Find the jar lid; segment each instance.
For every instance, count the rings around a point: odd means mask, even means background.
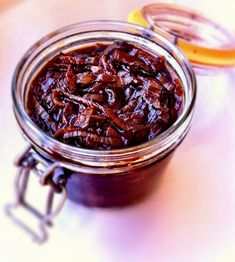
[[[145,6],[141,9],[133,10],[128,16],[128,21],[145,27],[149,27],[156,32],[162,35],[166,38],[175,43],[184,53],[187,56],[193,67],[210,69],[235,66],[235,38],[224,28],[222,26],[193,10],[173,4],[166,4],[159,3],[155,4],[152,4]]]

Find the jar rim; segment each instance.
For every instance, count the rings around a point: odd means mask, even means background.
[[[133,24],[127,22],[112,20],[94,20],[92,21],[81,22],[66,26],[47,35],[34,44],[25,54],[19,62],[15,70],[12,81],[12,94],[15,114],[19,124],[32,144],[37,147],[38,145],[37,141],[41,141],[42,148],[52,156],[59,148],[61,152],[61,156],[68,160],[69,158],[71,161],[71,154],[76,157],[72,159],[79,162],[81,161],[80,157],[87,158],[87,162],[91,156],[91,158],[95,157],[100,160],[107,161],[106,157],[111,157],[117,161],[122,162],[121,158],[126,158],[133,157],[134,152],[136,157],[138,155],[144,159],[143,155],[151,149],[152,151],[161,150],[157,153],[161,153],[162,149],[167,147],[166,139],[171,136],[175,139],[174,133],[186,120],[190,115],[194,108],[196,96],[196,80],[194,72],[188,60],[181,51],[168,40],[152,30]],[[17,87],[19,83],[21,71],[24,65],[33,52],[38,49],[39,46],[60,35],[78,27],[91,27],[96,25],[103,26],[119,26],[123,28],[125,27],[139,32],[146,33],[144,38],[148,37],[147,41],[151,41],[151,37],[158,39],[177,56],[184,67],[184,72],[189,77],[191,92],[190,102],[183,109],[181,114],[175,122],[166,130],[155,138],[139,145],[125,148],[108,150],[97,150],[80,148],[63,143],[57,140],[45,133],[36,125],[28,115],[17,91]]]

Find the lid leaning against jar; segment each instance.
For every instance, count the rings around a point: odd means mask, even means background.
[[[151,28],[151,29],[167,38],[178,46],[183,51],[190,61],[194,68],[202,68],[211,69],[225,67],[235,66],[235,39],[225,28],[201,14],[190,9],[173,4],[168,4],[159,3],[155,4],[151,4],[143,7],[142,9],[138,9],[131,12],[128,17],[128,21],[140,25]]]

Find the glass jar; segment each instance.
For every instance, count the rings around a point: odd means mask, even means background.
[[[194,73],[188,61],[175,45],[165,38],[151,30],[135,25],[123,22],[111,21],[92,21],[72,25],[53,32],[36,43],[24,56],[19,63],[14,75],[12,85],[13,106],[17,121],[29,146],[23,154],[18,158],[17,163],[21,170],[17,179],[17,196],[18,204],[26,207],[24,196],[30,171],[36,172],[39,176],[42,185],[50,184],[52,192],[49,196],[49,201],[47,214],[39,216],[43,235],[39,237],[34,234],[37,239],[41,241],[46,239],[45,226],[59,212],[66,197],[76,202],[90,206],[121,206],[133,203],[148,195],[154,188],[155,180],[162,174],[174,151],[182,141],[189,130],[194,111],[196,94],[196,83]],[[25,99],[31,82],[47,61],[60,52],[67,52],[92,43],[111,43],[115,40],[123,40],[129,42],[153,55],[164,55],[171,70],[181,81],[185,90],[184,97],[184,103],[182,113],[175,123],[155,139],[137,146],[122,149],[106,151],[77,148],[60,142],[49,136],[37,127],[27,114],[25,108]],[[52,212],[52,201],[54,192],[62,193],[62,199],[57,208]],[[7,210],[10,212],[12,206]],[[36,213],[30,209],[29,211]]]

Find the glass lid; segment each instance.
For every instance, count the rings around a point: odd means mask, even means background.
[[[235,66],[235,37],[230,34],[227,30],[220,25],[197,12],[193,10],[173,4],[166,4],[159,3],[155,4],[145,5],[142,9],[138,9],[131,12],[128,17],[128,21],[137,24],[148,27],[167,38],[178,46],[184,53],[187,56],[194,68],[206,68],[210,69]]]

